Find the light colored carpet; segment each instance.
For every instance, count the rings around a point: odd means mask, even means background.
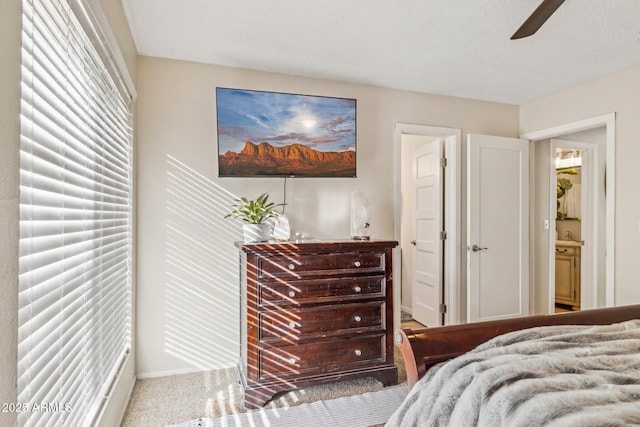
[[[384,390],[329,400],[323,400],[290,407],[270,409],[263,409],[240,414],[227,415],[219,418],[210,418],[193,420],[189,422],[172,425],[167,427],[268,427],[272,426],[285,427],[368,427],[384,424],[400,405],[408,393],[408,388],[406,384],[385,388]]]
[[[159,427],[171,423],[179,423],[201,418],[218,417],[246,412],[243,406],[242,398],[243,394],[236,368],[140,380],[137,381],[121,427]],[[324,384],[286,392],[279,394],[266,405],[264,409],[284,408],[317,401],[333,399],[383,390],[382,384],[372,378],[362,378],[354,380]],[[396,348],[395,357],[399,372],[399,383],[406,382],[406,374],[401,354]]]

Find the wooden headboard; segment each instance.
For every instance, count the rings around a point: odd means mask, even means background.
[[[618,307],[524,317],[447,326],[421,329],[397,329],[395,336],[396,345],[400,348],[404,359],[407,373],[408,384],[410,388],[423,376],[429,368],[436,364],[458,356],[499,335],[510,332],[539,326],[562,325],[601,325],[615,323],[633,319],[640,319],[640,305],[631,305]]]

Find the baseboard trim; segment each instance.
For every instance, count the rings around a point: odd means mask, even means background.
[[[196,373],[222,369],[237,368],[237,365],[231,365],[227,366],[218,366],[204,369],[200,368],[190,368],[161,371],[142,372],[136,374],[136,378],[140,380],[145,379],[163,377],[176,375],[180,375]]]

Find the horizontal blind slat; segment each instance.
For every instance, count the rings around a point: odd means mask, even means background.
[[[99,135],[90,134],[88,130],[83,128],[66,126],[62,128],[60,121],[64,121],[64,119],[49,116],[45,114],[32,115],[27,112],[21,115],[25,129],[25,138],[34,140],[41,144],[51,141],[64,141],[64,148],[65,152],[70,151],[67,155],[70,159],[79,158],[78,163],[82,164],[82,159],[94,159],[94,163],[101,164],[101,162],[95,162],[95,158],[105,159],[102,163],[111,165],[115,168],[114,171],[102,170],[103,173],[116,172],[123,174],[129,169],[126,167],[127,161],[120,156],[114,155],[113,150],[104,149],[103,144],[100,143]],[[63,147],[55,147],[59,150]],[[88,148],[94,151],[87,151]],[[88,134],[92,138],[87,138]]]
[[[129,243],[129,234],[127,229],[118,232],[116,228],[113,233],[99,233],[87,239],[82,238],[85,233],[60,245],[56,248],[39,248],[29,251],[22,244],[21,252],[26,251],[30,254],[19,257],[19,264],[21,271],[20,277],[31,281],[44,282],[63,273],[68,274],[74,271],[79,272],[79,268],[87,262],[96,262],[101,258],[106,259],[123,251],[120,247]]]
[[[22,142],[23,151],[25,156],[24,161],[38,161],[38,163],[29,165],[32,168],[37,168],[42,171],[51,173],[58,172],[60,168],[65,168],[81,181],[86,182],[86,175],[102,177],[106,182],[111,183],[114,188],[119,188],[123,191],[127,189],[125,184],[130,174],[129,165],[123,162],[113,161],[100,156],[94,155],[90,158],[83,154],[70,149],[68,146],[64,153],[52,151],[48,144],[46,144],[46,140],[56,141],[56,138],[49,134],[39,134],[35,132],[33,137],[41,139],[40,143],[35,142],[30,138],[24,138]]]

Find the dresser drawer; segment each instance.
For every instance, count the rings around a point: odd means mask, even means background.
[[[311,370],[321,370],[325,373],[335,371],[354,369],[358,365],[362,365],[385,362],[384,334],[354,339],[335,340],[328,342],[321,342],[291,346],[262,348],[259,352],[259,363],[261,367],[261,378],[272,376],[281,379],[288,376],[296,376]]]
[[[369,253],[329,253],[307,254],[297,254],[266,256],[257,256],[257,277],[263,279],[283,277],[294,278],[318,275],[354,273],[363,272],[369,273],[374,272],[384,272],[385,266],[385,259],[384,252],[371,252]]]
[[[329,334],[349,333],[353,334],[355,329],[364,328],[372,328],[384,331],[383,314],[385,302],[374,302],[361,304],[346,304],[334,306],[322,306],[303,309],[291,309],[271,310],[259,312],[259,328],[261,340],[278,339],[285,341],[306,338],[320,337]]]
[[[386,293],[386,276],[360,276],[340,278],[308,280],[299,280],[286,282],[276,281],[259,285],[259,305],[275,305],[288,304],[297,305],[307,303],[324,302],[329,303],[352,299],[354,300],[366,298],[384,298]]]

